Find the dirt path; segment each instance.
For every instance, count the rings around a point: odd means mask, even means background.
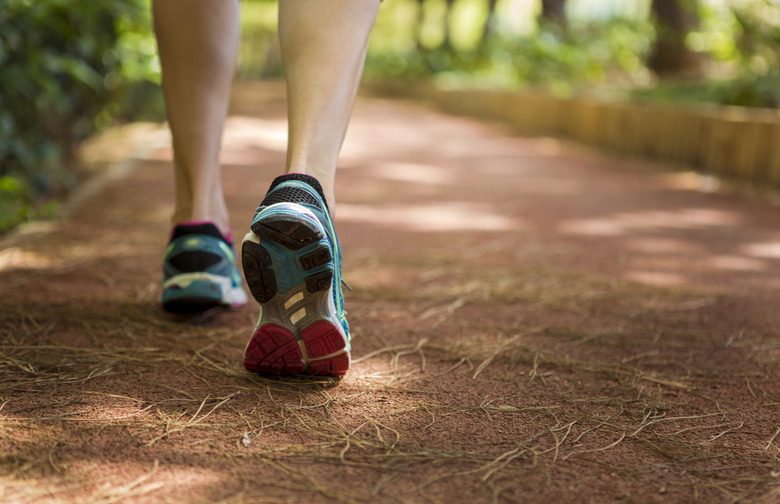
[[[167,234],[172,184],[165,134],[148,134],[144,153],[132,170],[77,206],[63,220],[5,239],[0,256],[0,502],[86,503],[447,502],[581,502],[780,503],[780,310],[780,208],[726,194],[698,192],[696,177],[653,172],[647,164],[605,156],[551,139],[517,137],[506,129],[395,102],[365,98],[357,105],[339,176],[337,225],[345,251],[345,277],[354,289],[346,298],[354,335],[354,365],[343,382],[252,377],[241,368],[241,354],[256,316],[256,306],[183,323],[164,317],[156,306],[161,254]],[[252,211],[283,161],[285,122],[277,86],[239,87],[225,139],[224,176],[237,235],[242,235]]]

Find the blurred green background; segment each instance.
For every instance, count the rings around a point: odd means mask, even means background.
[[[490,0],[384,0],[370,43],[365,72],[367,82],[427,80],[448,88],[538,89],[561,96],[591,95],[617,99],[702,102],[776,108],[780,100],[780,0]],[[73,155],[78,144],[93,134],[120,122],[164,119],[155,42],[152,32],[149,0],[2,0],[0,19],[0,233],[28,219],[53,213],[56,199],[76,183]],[[276,35],[277,2],[269,0],[242,0],[242,43],[236,72],[239,79],[277,78],[283,74]]]
[[[74,156],[76,147],[89,136],[117,122],[161,117],[162,104],[159,89],[159,74],[155,40],[151,31],[148,0],[101,0],[90,2],[75,0],[0,0],[0,233],[23,221],[51,214],[56,210],[56,199],[77,183]]]

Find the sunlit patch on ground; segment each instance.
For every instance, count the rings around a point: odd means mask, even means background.
[[[405,231],[428,232],[494,231],[513,230],[521,228],[521,224],[518,220],[510,218],[491,212],[489,206],[465,203],[452,202],[435,205],[403,206],[382,207],[351,204],[339,204],[338,209],[338,219],[347,222],[368,222],[374,225],[394,227]]]

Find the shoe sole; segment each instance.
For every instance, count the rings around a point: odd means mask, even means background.
[[[251,229],[242,242],[242,264],[246,280],[253,297],[261,304],[260,320],[245,350],[245,369],[254,372],[293,375],[343,376],[350,365],[349,347],[335,309],[332,289],[334,262],[328,240],[321,228],[311,220],[317,220],[304,206],[288,203],[279,203],[266,210],[268,214],[252,224]],[[308,219],[301,214],[310,214]]]

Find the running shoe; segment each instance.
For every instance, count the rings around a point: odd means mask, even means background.
[[[234,307],[246,304],[247,296],[242,286],[241,274],[235,264],[235,255],[233,251],[233,243],[221,233],[213,223],[208,222],[180,223],[173,228],[170,241],[164,253],[161,304],[165,310],[178,313],[195,313],[219,306]]]
[[[315,178],[304,174],[288,174],[276,178],[256,212],[249,232],[242,242],[242,261],[245,278],[253,296],[260,304],[258,322],[245,351],[245,368],[253,372],[293,375],[343,376],[350,365],[350,339],[341,286],[341,251],[321,186]]]

